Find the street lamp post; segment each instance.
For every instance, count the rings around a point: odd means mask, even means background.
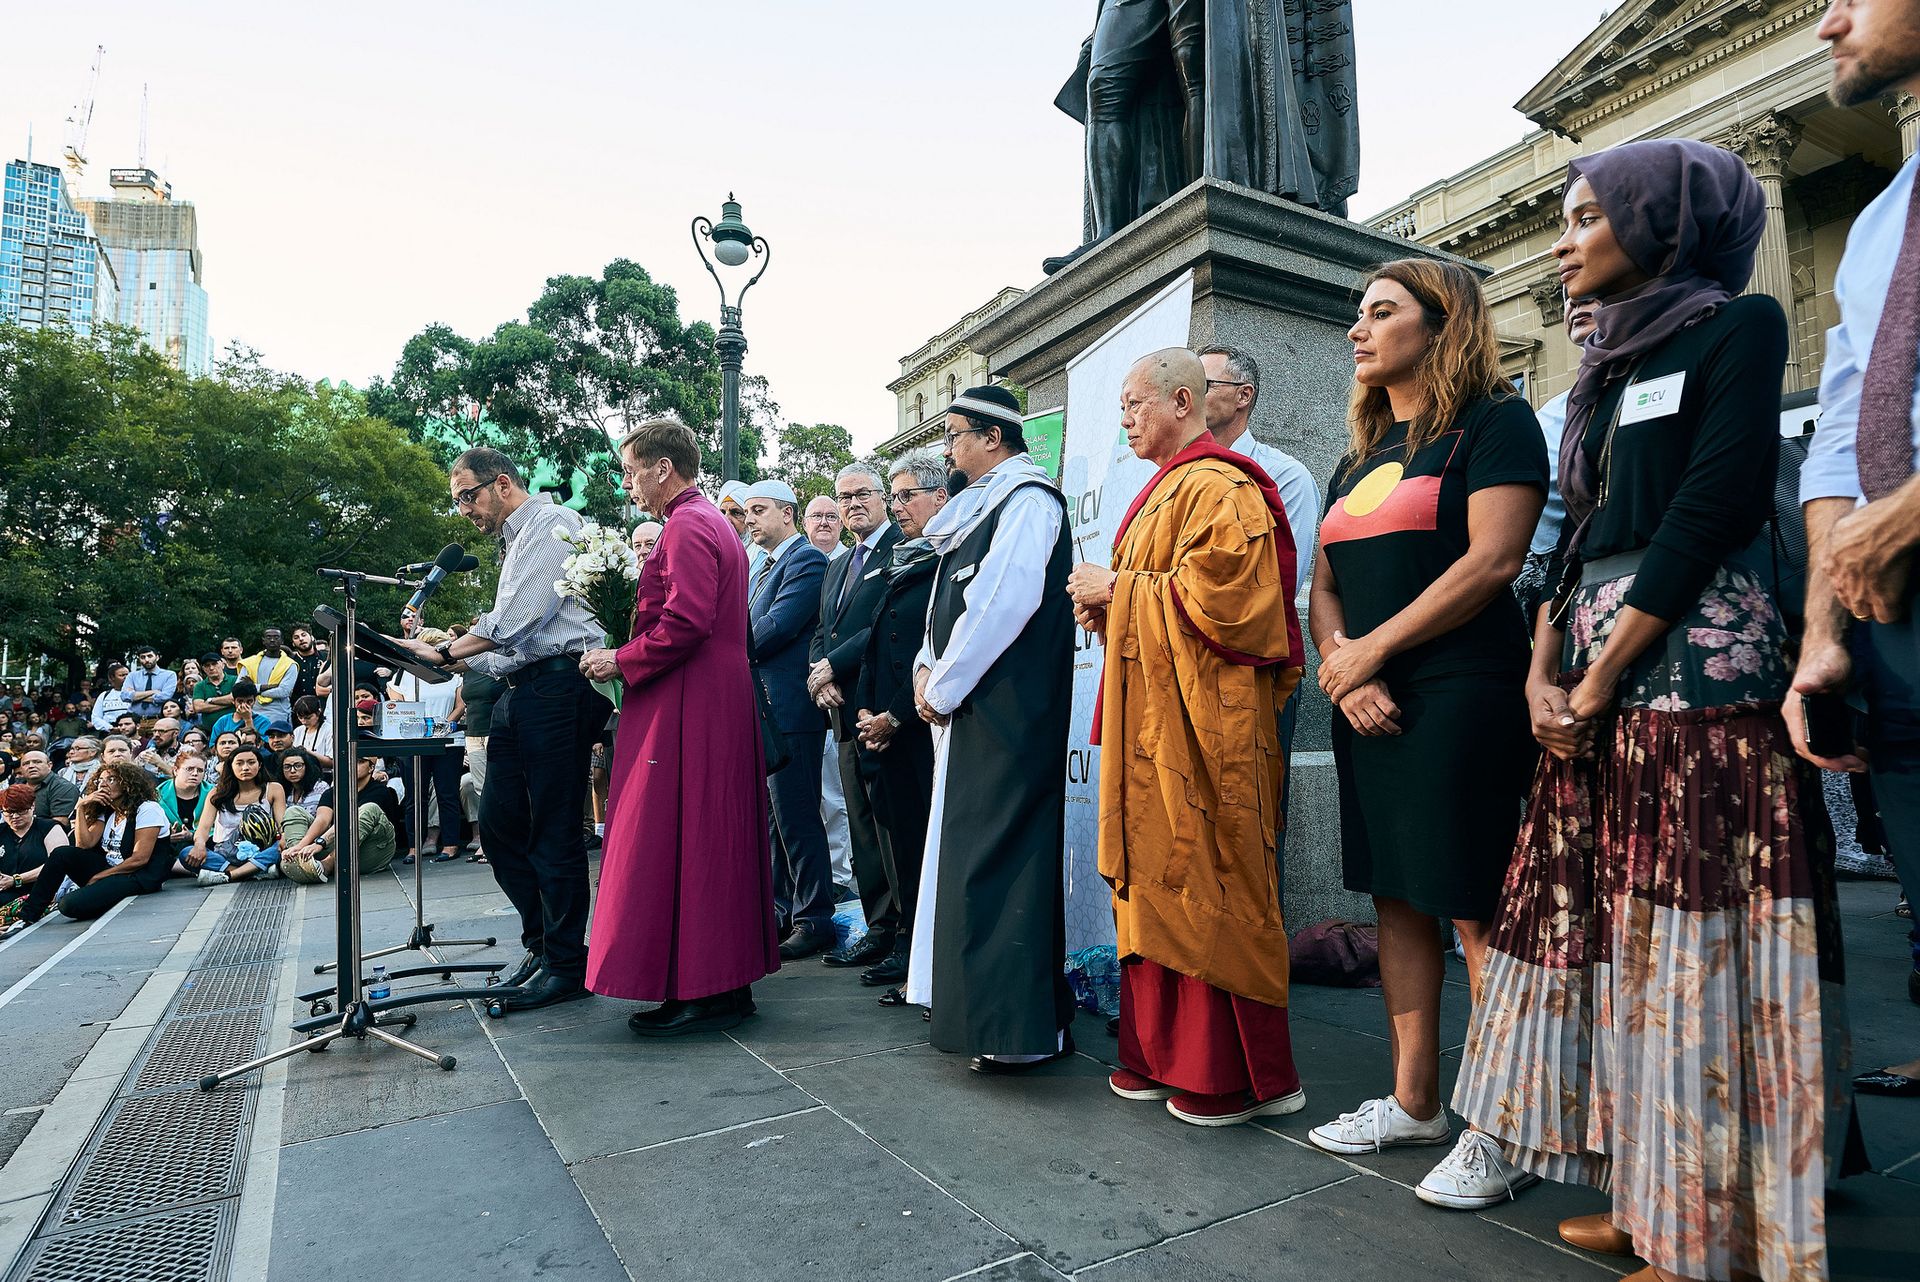
[[[722,206],[722,217],[716,224],[703,215],[694,217],[690,230],[701,260],[720,289],[721,306],[716,348],[723,371],[723,481],[739,480],[739,393],[740,375],[747,344],[741,324],[741,306],[746,292],[761,278],[771,260],[767,241],[753,234],[741,219],[741,206],[731,193]],[[742,267],[752,259],[761,259],[758,267],[729,305],[726,285],[714,265],[714,260],[730,268]],[[702,243],[703,239],[713,245],[711,258]]]

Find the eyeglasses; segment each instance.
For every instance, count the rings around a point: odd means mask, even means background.
[[[967,434],[984,433],[995,429],[991,427],[984,428],[974,427],[944,433],[944,443],[950,449],[959,437]]]
[[[863,488],[858,490],[834,495],[837,504],[844,506],[850,503],[863,504],[872,498],[884,492],[873,488]]]
[[[462,510],[474,506],[478,494],[488,488],[493,482],[487,482],[456,492],[453,497],[456,510]]]
[[[896,507],[904,507],[914,497],[921,494],[930,493],[943,487],[937,486],[912,487],[897,491],[890,495],[888,499],[889,506]]]
[[[1216,386],[1249,387],[1255,386],[1252,382],[1241,380],[1207,379],[1204,384],[1209,387]]]

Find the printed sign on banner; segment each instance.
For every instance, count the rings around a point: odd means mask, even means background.
[[[1120,393],[1126,373],[1139,358],[1157,350],[1189,344],[1194,280],[1190,271],[1176,279],[1068,365],[1068,420],[1059,482],[1068,505],[1076,561],[1111,564],[1114,528],[1157,468],[1133,455],[1120,424]],[[1090,745],[1092,714],[1104,663],[1104,646],[1098,637],[1076,628],[1073,705],[1066,784],[1065,874],[1067,950],[1114,943],[1111,894],[1097,867],[1099,749]]]

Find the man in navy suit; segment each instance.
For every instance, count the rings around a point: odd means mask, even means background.
[[[824,956],[827,966],[869,967],[890,956],[901,919],[901,906],[893,899],[885,872],[869,787],[860,770],[851,697],[876,607],[885,590],[883,575],[901,533],[887,517],[887,492],[873,464],[843,466],[836,476],[834,497],[845,526],[857,541],[851,549],[831,562],[825,576],[817,629],[812,636],[807,690],[816,703],[827,710],[838,754],[822,769],[839,771],[848,819],[851,861],[867,924],[866,936]]]
[[[797,530],[797,495],[786,483],[770,479],[747,488],[742,495],[749,538],[766,554],[753,569],[749,580],[750,656],[755,676],[765,689],[777,727],[788,744],[790,763],[767,778],[771,801],[775,907],[784,931],[779,953],[788,961],[820,952],[832,945],[833,886],[829,851],[820,812],[826,719],[807,691],[809,645],[818,622],[827,558]]]

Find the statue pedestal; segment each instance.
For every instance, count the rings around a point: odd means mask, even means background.
[[[1347,444],[1346,411],[1353,370],[1348,339],[1367,272],[1381,262],[1408,256],[1437,256],[1425,247],[1243,187],[1203,178],[964,334],[962,342],[988,358],[993,373],[1022,385],[1033,408],[1066,405],[1067,443],[1073,442],[1075,407],[1067,403],[1067,364],[1183,271],[1193,270],[1195,281],[1189,347],[1230,344],[1250,352],[1260,365],[1262,386],[1251,423],[1255,436],[1302,460],[1323,490]],[[1330,705],[1316,684],[1317,658],[1310,644],[1293,753],[1289,827],[1284,864],[1286,918],[1292,929],[1330,918],[1372,921],[1371,901],[1342,887],[1337,788],[1329,738]],[[1304,584],[1298,604],[1306,636]],[[1103,421],[1118,409],[1102,406]]]

